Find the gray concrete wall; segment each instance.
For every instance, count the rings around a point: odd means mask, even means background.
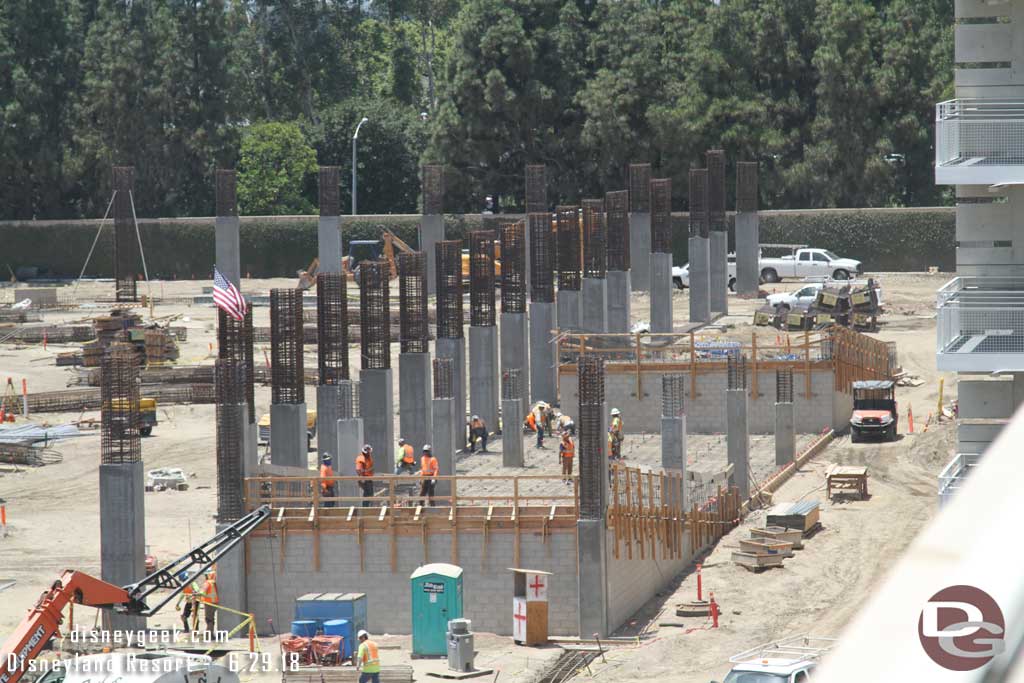
[[[215,252],[216,266],[227,279],[240,288],[240,278],[241,274],[240,261],[240,245],[239,218],[235,216],[217,216],[215,220]]]
[[[608,271],[606,280],[607,284],[608,318],[608,333],[626,333],[630,331],[631,323],[631,271]]]
[[[641,396],[637,398],[635,373],[606,372],[606,399],[609,407],[618,407],[622,412],[626,433],[659,433],[661,428],[662,403],[661,382],[662,373],[642,372]],[[852,410],[852,400],[848,395],[833,391],[833,375],[830,367],[812,371],[812,392],[809,400],[805,395],[803,374],[794,372],[795,421],[797,433],[818,433],[833,426],[836,419],[846,425]],[[696,398],[690,395],[689,373],[673,369],[671,374],[687,375],[686,388],[687,426],[689,434],[722,434],[726,432],[726,372],[698,374]],[[775,370],[758,370],[758,397],[750,397],[748,416],[750,434],[773,434],[775,425]],[[560,399],[563,406],[578,406],[577,379],[574,372],[560,375]],[[752,376],[753,372],[748,365],[748,373]]]
[[[710,258],[710,248],[708,239],[697,237],[690,237],[689,242],[689,316],[690,322],[710,322],[711,315],[710,292],[710,274],[709,270]]]
[[[631,280],[632,291],[649,291],[650,283],[649,263],[648,258],[651,251],[651,218],[649,213],[630,213],[629,218],[630,263],[632,275]]]
[[[477,415],[483,420],[490,431],[497,431],[499,423],[499,376],[500,372],[497,328],[493,326],[485,327],[471,326],[469,332],[470,351],[469,358],[470,390],[470,413]]]
[[[583,278],[581,293],[581,327],[583,331],[595,333],[604,333],[608,331],[608,284],[606,279],[600,278]]]
[[[655,333],[669,333],[673,331],[673,310],[672,255],[665,253],[651,253],[650,258],[650,271],[651,275],[650,294],[651,331]]]
[[[423,445],[431,442],[432,422],[432,369],[430,353],[399,353],[399,399],[400,435],[419,453]],[[395,464],[393,460],[390,467],[392,472]]]
[[[436,254],[435,243],[444,240],[444,220],[443,215],[431,214],[421,216],[419,232],[419,250],[426,254],[427,264],[426,284],[428,295],[436,294]]]
[[[342,255],[341,220],[339,216],[320,216],[318,222],[318,250],[319,272],[330,273],[339,273],[342,269],[341,261]]]
[[[710,304],[712,312],[728,313],[728,270],[727,266],[728,238],[727,232],[715,230],[710,233],[709,248],[710,265],[709,269],[710,277]]]
[[[100,534],[101,579],[118,586],[131,584],[145,577],[145,547],[144,466],[142,462],[126,464],[101,464],[99,470]],[[110,629],[135,630],[145,627],[146,622],[144,618],[121,615],[111,611],[107,615],[110,619]]]
[[[756,295],[759,287],[759,247],[760,243],[759,232],[759,214],[752,212],[741,212],[736,214],[735,221],[737,274],[736,291],[738,295]]]
[[[451,358],[453,362],[455,397],[456,420],[464,427],[466,416],[467,402],[466,351],[466,343],[465,338],[438,338],[435,342],[435,358]]]
[[[276,465],[308,468],[308,446],[307,407],[305,403],[298,404],[270,404],[271,424],[270,447],[271,453],[271,461]]]
[[[397,535],[397,571],[391,572],[391,534],[365,533],[364,538],[365,565],[360,570],[360,548],[355,533],[324,533],[320,534],[321,570],[315,572],[312,560],[313,534],[291,531],[288,535],[283,568],[280,553],[281,537],[254,536],[247,542],[251,569],[248,578],[248,602],[261,636],[267,634],[267,618],[272,618],[278,631],[286,630],[294,618],[294,599],[310,592],[361,592],[367,594],[368,630],[372,633],[407,634],[411,632],[410,575],[425,562],[421,535]],[[483,535],[477,531],[461,531],[458,535],[458,565],[463,567],[464,615],[473,621],[473,631],[512,635],[513,577],[508,568],[514,566],[513,535],[491,529],[484,559]],[[546,544],[539,533],[522,533],[519,566],[552,572],[549,585],[549,628],[552,635],[577,636],[577,554],[575,529],[551,531]],[[452,562],[450,534],[428,535],[428,562]]]
[[[500,313],[500,354],[501,374],[502,378],[506,369],[519,369],[521,400],[521,407],[524,415],[528,409],[529,403],[530,362],[529,357],[529,334],[527,313]]]
[[[392,369],[361,369],[360,374],[360,411],[363,422],[364,438],[373,449],[376,471],[383,473],[393,472],[396,440],[394,432],[394,419],[393,378]]]
[[[693,559],[694,551],[690,548],[689,535],[684,531],[682,545],[684,549],[683,558],[670,560],[661,558],[660,550],[653,559],[647,553],[642,561],[637,552],[633,552],[633,559],[628,559],[620,540],[620,557],[616,560],[614,556],[614,532],[609,530],[606,543],[607,549],[608,619],[610,629],[614,630],[622,626],[651,599],[671,585],[675,577],[687,568]],[[668,604],[670,610],[675,608]]]
[[[554,333],[556,324],[554,318],[555,304],[542,302],[530,302],[529,306],[530,382],[530,402],[541,400],[552,403],[557,401],[556,367]]]
[[[573,290],[560,290],[556,292],[557,315],[557,326],[560,331],[579,331],[581,328],[581,309],[580,292]]]

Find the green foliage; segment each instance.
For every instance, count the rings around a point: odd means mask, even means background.
[[[273,123],[254,124],[244,135],[241,146],[237,180],[237,193],[240,212],[255,215],[283,215],[312,212],[313,205],[308,198],[308,186],[317,170],[316,152],[307,143],[304,135],[297,124]]]

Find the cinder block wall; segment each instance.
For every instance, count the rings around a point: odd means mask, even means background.
[[[261,636],[268,632],[267,618],[273,618],[277,632],[288,631],[294,616],[294,601],[303,594],[318,592],[362,592],[367,594],[369,631],[379,633],[411,634],[411,603],[410,574],[425,562],[421,536],[398,536],[397,571],[391,572],[391,535],[365,533],[365,567],[360,572],[359,547],[355,534],[321,534],[320,571],[313,571],[312,534],[292,532],[288,533],[283,571],[280,556],[280,536],[255,536],[247,543],[251,567],[247,585],[249,610],[254,613]],[[494,531],[489,536],[486,561],[481,569],[483,534],[465,531],[458,535],[459,563],[463,568],[464,616],[472,620],[474,630],[511,636],[513,584],[513,535]],[[549,588],[549,628],[552,635],[576,636],[578,593],[576,529],[555,530],[544,545],[539,534],[522,533],[520,567],[552,572]],[[429,535],[429,562],[451,562],[451,539],[449,535]]]
[[[641,395],[637,396],[636,374],[630,373],[607,373],[606,378],[606,397],[609,408],[620,408],[627,432],[660,432],[662,408],[661,372],[643,372],[642,376]],[[806,397],[804,374],[794,372],[795,427],[798,433],[817,433],[826,428],[843,427],[848,419],[852,405],[844,394],[834,391],[834,376],[831,369],[812,370],[811,398]],[[726,372],[697,374],[697,397],[691,396],[689,379],[685,386],[685,404],[688,432],[695,434],[720,434],[726,432]],[[751,393],[748,408],[748,428],[751,434],[773,434],[775,426],[775,370],[758,370],[758,397]],[[575,373],[560,374],[560,404],[571,412],[578,405],[577,380]],[[752,381],[747,379],[752,392]]]
[[[637,611],[660,591],[672,584],[676,576],[691,563],[694,553],[689,541],[689,534],[684,532],[683,547],[687,549],[682,558],[672,560],[662,559],[660,549],[652,560],[649,545],[645,551],[645,559],[641,560],[638,549],[634,546],[633,559],[627,559],[624,542],[620,542],[619,560],[614,558],[614,531],[609,531],[607,539],[608,573],[608,615],[609,627],[614,631],[626,623]]]

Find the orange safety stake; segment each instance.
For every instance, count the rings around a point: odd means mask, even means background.
[[[914,421],[913,417],[912,406],[908,404],[908,433],[913,434],[914,432]]]
[[[249,645],[249,652],[255,652],[255,631],[254,626],[250,616],[250,621],[248,633]]]
[[[719,611],[717,603],[715,602],[714,595],[713,591],[709,593],[710,605],[710,609],[712,620],[713,628],[718,628],[719,624]]]
[[[702,600],[702,578],[701,574],[702,568],[702,564],[698,563],[696,566],[697,593],[697,600],[700,601]]]

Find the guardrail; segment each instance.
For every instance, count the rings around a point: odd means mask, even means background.
[[[1016,100],[960,98],[936,104],[936,179],[939,184],[960,184],[975,178],[978,183],[1007,182],[1016,180],[1024,174],[1024,101]]]
[[[969,474],[980,462],[981,454],[971,454],[959,453],[951,460],[938,476],[939,508],[945,506],[961,487]]]
[[[959,277],[952,280],[937,292],[937,364],[939,370],[989,372],[1015,369],[1024,359],[1024,278],[1002,277]]]

